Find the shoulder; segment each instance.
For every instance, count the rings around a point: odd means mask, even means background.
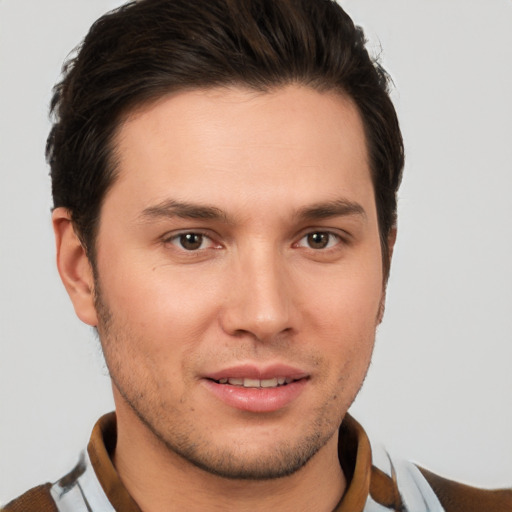
[[[371,506],[374,502],[392,510],[400,510],[410,512],[512,512],[512,489],[485,490],[459,483],[442,477],[433,473],[406,460],[392,457],[381,446],[377,446],[373,453],[374,457],[371,476],[369,503],[368,510],[382,510]]]
[[[26,492],[17,498],[8,503],[2,510],[5,512],[59,512],[51,495],[50,490],[53,484],[47,483],[46,484],[35,487]]]
[[[78,463],[71,471],[55,483],[48,483],[32,488],[10,502],[3,508],[1,508],[0,512],[59,512],[59,507],[56,503],[61,501],[62,496],[67,495],[72,497],[73,493],[69,492],[75,489],[78,482],[78,478],[85,472],[85,466],[84,455],[82,454]],[[76,500],[72,507],[65,510],[83,510],[76,507],[80,500]]]
[[[443,478],[423,468],[419,468],[420,472],[433,490],[446,512],[480,512],[484,511],[501,512],[512,512],[512,489],[486,490],[473,487]]]

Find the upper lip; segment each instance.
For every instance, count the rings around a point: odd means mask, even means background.
[[[245,364],[228,367],[206,374],[204,378],[215,380],[234,378],[243,378],[263,380],[281,377],[297,380],[308,377],[308,373],[298,368],[283,364],[274,364],[264,367],[253,364]]]

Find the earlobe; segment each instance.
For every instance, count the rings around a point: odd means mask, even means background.
[[[385,310],[386,294],[386,290],[384,289],[382,294],[376,321],[376,326],[380,325],[382,322]]]
[[[387,240],[389,259],[389,265],[391,265],[391,262],[395,245],[397,237],[397,227],[395,224],[390,230],[390,231],[388,235]]]
[[[84,248],[74,230],[69,210],[63,208],[56,208],[52,215],[52,220],[55,237],[57,266],[62,281],[73,304],[77,316],[85,323],[92,326],[97,326],[97,317],[94,302],[94,281],[92,269]]]
[[[389,274],[395,244],[397,236],[397,230],[396,226],[393,226],[390,231],[387,238],[388,259],[387,263],[388,267],[387,273]],[[386,296],[386,292],[387,282],[388,276],[386,276],[383,286],[382,294],[378,312],[376,325],[378,325],[382,322],[385,310]]]

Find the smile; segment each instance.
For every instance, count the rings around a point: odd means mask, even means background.
[[[299,370],[283,365],[278,365],[265,369],[259,369],[254,366],[249,365],[225,369],[213,375],[209,375],[201,380],[212,395],[231,408],[254,413],[265,413],[277,411],[291,405],[309,386],[311,376]]]
[[[265,379],[243,378],[223,378],[216,381],[220,384],[228,384],[234,386],[238,386],[248,388],[272,388],[286,385],[296,380],[288,377],[276,377],[274,378]]]

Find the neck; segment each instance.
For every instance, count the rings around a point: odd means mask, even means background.
[[[330,512],[335,508],[344,493],[346,483],[337,455],[337,435],[333,436],[304,467],[292,475],[272,480],[237,480],[220,477],[198,468],[167,448],[136,416],[129,407],[117,406],[118,439],[113,462],[125,487],[144,512],[161,512],[171,510],[184,510],[194,512],[236,510],[240,512],[278,510],[282,512],[305,510],[309,512]]]

